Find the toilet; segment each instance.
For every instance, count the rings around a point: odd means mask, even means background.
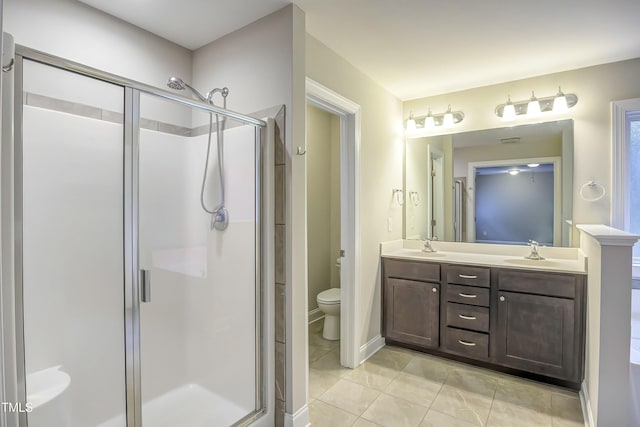
[[[325,315],[323,334],[323,338],[330,340],[340,340],[340,314],[341,288],[331,288],[321,292],[317,296],[317,301],[318,307]],[[336,262],[336,267],[340,268],[341,264],[341,258],[338,258]]]

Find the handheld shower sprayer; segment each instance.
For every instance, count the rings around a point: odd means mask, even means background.
[[[213,129],[213,114],[209,111],[209,130],[205,165],[202,182],[200,199],[203,210],[212,215],[211,227],[217,230],[225,230],[229,222],[229,216],[228,211],[225,206],[225,192],[223,162],[223,137],[222,135],[226,121],[223,116],[222,121],[216,113],[216,125],[219,179],[221,194],[221,199],[219,204],[213,209],[207,208],[204,199],[204,194],[206,179],[208,172],[212,133]],[[226,101],[229,91],[227,87],[221,88],[215,88],[211,90],[204,97],[201,93],[178,77],[171,77],[167,82],[168,87],[175,90],[183,90],[188,89],[202,102],[214,105],[212,98],[216,93],[220,93],[223,98],[223,108],[226,108]]]
[[[204,102],[208,102],[211,100],[208,98],[209,94],[205,97],[198,91],[194,88],[185,82],[181,78],[175,77],[171,77],[167,82],[167,86],[172,89],[177,90],[181,90],[189,89],[200,101]]]

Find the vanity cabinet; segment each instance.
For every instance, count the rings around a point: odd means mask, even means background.
[[[484,267],[453,265],[445,265],[441,267],[446,273],[446,310],[444,318],[446,325],[443,329],[445,337],[443,341],[443,348],[449,352],[476,359],[485,360],[489,358],[490,289],[490,268]]]
[[[411,344],[427,348],[435,348],[439,347],[440,285],[440,266],[436,264],[417,263],[391,260],[387,260],[384,265],[385,275],[385,282],[383,311],[385,335],[388,339],[401,343]]]
[[[583,317],[584,303],[584,280],[583,276],[565,274],[502,270],[497,270],[496,277],[498,291],[497,314],[497,324],[495,330],[495,360],[502,365],[538,374],[571,381],[581,379],[584,327]]]
[[[424,350],[443,356],[459,358],[514,373],[529,374],[574,388],[579,387],[583,377],[585,328],[586,275],[518,269],[450,264],[431,261],[409,261],[383,257],[383,334],[388,342]]]

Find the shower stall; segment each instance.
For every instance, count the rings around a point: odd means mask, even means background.
[[[16,404],[3,414],[3,425],[25,427],[152,427],[249,425],[265,414],[267,394],[266,335],[263,204],[263,151],[267,122],[161,89],[154,88],[16,45],[14,55],[4,54],[3,65],[11,56],[13,63],[3,74],[2,213],[2,325],[3,398]],[[201,208],[201,186],[204,174],[203,202],[214,206],[224,190],[229,223],[224,230],[213,229],[211,215]],[[211,113],[224,120],[224,150],[211,149],[207,158]],[[223,175],[217,165],[224,165],[224,188],[219,184]],[[7,101],[12,90],[14,102]]]

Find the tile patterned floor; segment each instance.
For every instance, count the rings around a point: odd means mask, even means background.
[[[378,426],[395,427],[468,427],[475,426],[500,427],[584,427],[578,393],[567,390],[397,347],[386,346],[355,370],[342,368],[339,363],[339,342],[326,341],[321,336],[322,320],[309,326],[309,368],[310,419],[313,427],[357,427]]]

